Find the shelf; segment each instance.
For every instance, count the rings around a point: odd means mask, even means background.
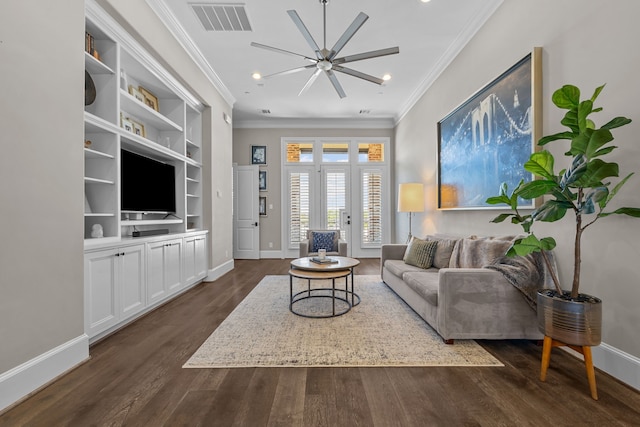
[[[152,126],[160,130],[166,130],[183,132],[183,128],[171,120],[139,101],[123,89],[120,89],[121,105],[121,109],[127,112],[144,123],[145,126]]]
[[[105,120],[89,112],[85,111],[84,114],[85,126],[85,130],[87,133],[110,132],[116,133],[118,127],[112,123]]]
[[[189,198],[197,198],[200,196],[193,194],[187,194],[185,195]]]
[[[113,217],[116,215],[112,213],[84,213],[84,216],[87,217]]]
[[[116,158],[112,155],[98,151],[87,148],[84,148],[85,158],[90,158],[109,159],[113,159]]]
[[[188,182],[195,183],[199,183],[200,181],[196,179],[188,177],[186,177],[186,181]]]
[[[174,224],[182,224],[184,220],[180,219],[170,219],[166,220],[158,219],[156,220],[125,220],[121,221],[121,226],[135,226],[152,225],[156,225],[167,224],[165,225]]]
[[[115,74],[115,72],[108,66],[85,51],[85,69],[91,74]]]
[[[194,142],[190,141],[192,140],[186,139],[186,142],[188,146],[191,146],[198,149],[200,148],[200,146]]]
[[[99,179],[95,178],[88,177],[84,177],[85,184],[104,184],[113,185],[115,184],[114,181],[108,180]]]

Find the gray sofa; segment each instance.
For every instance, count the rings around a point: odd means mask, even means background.
[[[427,240],[439,240],[434,261],[436,267],[425,269],[406,264],[403,260],[407,244],[387,244],[382,246],[381,259],[381,279],[431,326],[436,330],[446,343],[453,344],[454,339],[542,339],[543,335],[538,330],[535,308],[527,300],[532,295],[526,295],[501,271],[487,267],[507,258],[503,256],[515,236],[477,238],[473,236],[468,238],[445,236],[427,236]],[[535,275],[535,288],[550,287],[552,282],[547,270]],[[438,252],[441,246],[448,249]],[[544,266],[540,265],[538,270],[544,270]]]

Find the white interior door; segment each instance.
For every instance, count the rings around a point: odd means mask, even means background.
[[[259,210],[259,169],[258,165],[242,166],[235,165],[233,171],[233,189],[234,247],[233,255],[235,259],[259,259],[260,255],[259,251],[260,245]]]

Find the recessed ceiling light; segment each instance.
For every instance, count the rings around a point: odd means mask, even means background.
[[[383,80],[386,81],[387,81],[391,79],[391,75],[387,73],[388,74],[384,74],[382,77]]]
[[[431,0],[419,0],[423,3],[427,3]]]
[[[262,77],[260,73],[256,72],[255,71],[252,75],[252,78],[256,80],[260,80]]]

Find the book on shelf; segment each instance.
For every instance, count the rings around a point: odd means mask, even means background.
[[[312,256],[311,261],[318,264],[329,264],[338,263],[338,261],[333,259],[329,257],[322,259],[318,257],[313,257]]]

